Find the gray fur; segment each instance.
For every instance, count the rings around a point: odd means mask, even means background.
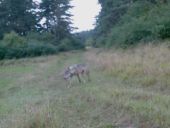
[[[78,79],[79,83],[81,83],[82,82],[81,77],[83,77],[85,74],[88,78],[88,80],[90,80],[90,76],[88,66],[85,64],[76,64],[72,65],[66,68],[66,70],[64,72],[64,79],[68,81],[69,79],[70,81],[72,77],[76,76]]]

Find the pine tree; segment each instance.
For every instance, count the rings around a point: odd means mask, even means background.
[[[1,38],[3,34],[7,32],[14,31],[21,35],[25,35],[27,32],[32,30],[36,28],[35,27],[37,23],[36,16],[36,12],[33,10],[37,7],[36,6],[33,1],[34,0],[0,0],[0,30],[1,36],[0,34]]]
[[[44,26],[46,31],[50,32],[55,35],[56,39],[56,41],[59,41],[65,38],[70,36],[70,32],[71,32],[73,28],[71,27],[72,21],[71,23],[71,18],[69,17],[73,16],[68,12],[71,7],[72,9],[72,6],[70,4],[70,0],[42,0],[42,2],[40,6],[41,11],[42,9],[42,13],[41,15],[45,20]]]

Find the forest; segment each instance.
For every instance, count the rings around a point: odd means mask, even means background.
[[[0,45],[0,59],[5,59],[18,58],[38,56],[59,53],[57,52],[78,49],[82,49],[83,45],[76,36],[71,33],[73,29],[71,19],[70,20],[71,14],[67,11],[72,7],[70,4],[70,0],[43,0],[39,3],[32,0],[0,0],[0,40],[1,38]]]
[[[170,13],[170,7],[169,0],[118,0],[120,1],[114,0],[99,0],[99,2],[102,6],[102,9],[97,19],[97,25],[94,31],[93,42],[92,44],[97,47],[104,47],[102,46],[109,47],[111,46],[127,48],[130,46],[134,46],[140,43],[145,43],[152,42],[156,43],[160,40],[164,40],[169,38],[170,36],[170,17],[169,19]]]

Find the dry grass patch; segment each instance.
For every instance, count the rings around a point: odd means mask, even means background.
[[[158,46],[150,45],[140,46],[136,48],[125,50],[113,50],[108,52],[102,51],[104,52],[99,53],[92,51],[87,53],[86,56],[88,60],[98,67],[98,69],[102,70],[115,77],[118,78],[127,82],[133,82],[137,84],[138,85],[148,86],[157,85],[160,87],[165,87],[169,88],[170,82],[169,77],[170,79],[170,50],[168,46],[169,45],[162,44],[164,45],[156,45]]]

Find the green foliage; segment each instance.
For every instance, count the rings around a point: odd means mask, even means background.
[[[101,47],[105,46],[109,47],[114,45],[115,46],[128,47],[142,42],[143,43],[147,43],[145,42],[161,39],[165,39],[170,38],[170,18],[169,20],[170,14],[170,5],[169,1],[161,1],[163,2],[152,0],[146,0],[142,1],[138,0],[130,1],[126,1],[120,0],[117,4],[116,8],[114,4],[105,4],[110,1],[111,2],[110,0],[105,0],[107,1],[101,1],[103,8],[100,15],[99,16],[98,23],[95,31],[94,43],[93,43],[96,47],[100,46]],[[106,14],[105,16],[101,14],[110,13],[106,15],[109,15],[115,17],[114,15],[116,11],[120,12],[123,8],[120,7],[126,7],[126,11],[121,15],[117,21],[117,22],[113,21],[113,19],[105,19]],[[100,27],[108,24],[109,22],[110,26],[106,27]]]
[[[81,42],[87,42],[85,41],[89,38],[92,38],[93,32],[94,31],[90,30],[88,31],[84,31],[77,33],[76,34],[77,38],[80,39]]]
[[[31,41],[42,42],[46,43],[44,42],[50,43],[50,44],[54,42],[55,37],[56,36],[49,32],[44,32],[40,33],[36,32],[29,32],[26,37],[27,39],[27,40]]]
[[[36,25],[38,24],[37,15],[35,12],[36,5],[35,4],[33,1],[34,0],[0,0],[0,36],[2,39],[3,34],[12,31],[14,31],[21,35],[25,35],[28,31],[35,29],[36,29]]]
[[[0,0],[0,39],[2,39],[0,42],[0,59],[8,58],[9,59],[13,58],[30,57],[44,55],[57,53],[59,51],[65,51],[77,49],[84,48],[84,46],[76,36],[72,35],[71,32],[73,28],[71,25],[72,23],[70,17],[72,16],[68,10],[73,7],[70,4],[70,0],[43,0],[39,3],[37,3],[33,0]]]
[[[57,53],[57,48],[52,45],[46,44],[39,44],[37,43],[35,44],[30,43],[25,46],[21,48],[22,47],[15,48],[17,47],[10,47],[4,46],[0,46],[0,60],[5,59],[21,58],[26,57],[32,57],[44,55],[54,54]]]
[[[55,45],[53,36],[52,34],[47,32],[41,33],[41,35],[38,33],[33,33],[28,34],[26,38],[21,36],[20,36],[14,32],[12,32],[4,35],[4,39],[0,42],[0,60],[3,59],[21,58],[26,57],[31,57],[45,55],[54,54],[59,52],[73,50],[78,49],[82,49],[84,48],[84,44],[83,44],[75,37],[66,38],[56,43],[59,45]]]
[[[92,46],[93,44],[93,39],[92,38],[88,38],[85,43],[86,46]]]
[[[61,40],[61,42],[59,46],[59,50],[62,51],[68,51],[69,49],[73,49],[71,48],[73,47],[71,42],[68,38],[64,38],[66,39]]]
[[[84,44],[80,42],[78,42],[80,41],[74,38],[70,39],[68,38],[64,38],[66,39],[61,40],[60,44],[58,46],[59,51],[66,51],[78,49],[83,49],[84,48]]]
[[[57,47],[49,43],[40,42],[37,40],[26,40],[26,38],[20,36],[14,32],[12,32],[8,34],[5,34],[4,38],[0,43],[0,59],[9,59],[16,58],[31,57],[43,55],[54,54],[58,52]]]
[[[55,35],[55,42],[58,42],[64,39],[64,38],[68,38],[71,35],[70,32],[72,30],[71,23],[72,25],[70,17],[72,16],[69,12],[68,10],[73,7],[70,4],[70,0],[42,0],[42,3],[40,5],[40,9],[42,10],[41,14],[42,18],[46,18],[46,20],[44,24],[45,26],[44,30],[50,32]]]
[[[129,5],[130,2],[131,4],[131,0],[99,0],[100,5],[101,3],[102,9],[98,17],[97,22],[96,32],[97,36],[101,36],[102,35],[104,36],[105,34],[110,32],[111,28],[119,22],[121,18],[126,12]]]
[[[27,48],[26,46],[24,50],[25,53],[23,53],[27,56],[31,56],[31,57],[35,56],[39,56],[44,55],[54,54],[58,52],[57,49],[58,48],[54,46],[54,45],[46,43],[40,43],[34,42],[30,42],[27,44]]]
[[[127,24],[127,23],[121,26],[116,26],[115,30],[113,27],[112,31],[108,37],[107,44],[105,45],[109,46],[113,45],[117,46],[126,47],[137,44],[138,43],[143,42],[147,42],[153,39],[154,38],[156,38],[154,34],[152,32],[152,28],[150,28],[150,23],[146,24],[146,22],[135,20],[134,21]]]
[[[163,39],[170,38],[170,22],[168,22],[164,24],[161,28],[159,32],[161,38]]]
[[[20,36],[16,33],[13,31],[12,32],[5,34],[3,39],[2,42],[3,42],[5,46],[10,47],[21,47],[25,45],[26,43],[26,39],[25,38]]]

